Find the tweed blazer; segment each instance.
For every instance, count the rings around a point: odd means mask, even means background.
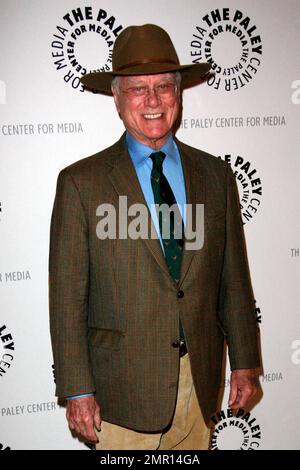
[[[224,338],[227,342],[231,369],[259,367],[259,357],[254,304],[240,213],[239,201],[235,178],[229,165],[217,158],[176,140],[181,157],[185,181],[187,204],[204,204],[204,242],[201,249],[188,250],[184,247],[180,283],[176,284],[169,273],[159,240],[154,238],[111,238],[101,239],[97,236],[98,206],[103,203],[111,203],[115,208],[118,221],[119,196],[127,196],[127,205],[138,203],[147,205],[123,137],[117,143],[101,152],[70,165],[59,173],[51,223],[49,272],[50,325],[56,377],[56,395],[60,397],[95,391],[103,420],[141,431],[160,431],[169,424],[175,407],[179,373],[179,350],[172,345],[178,338],[179,317],[184,328],[195,388],[202,412],[207,423],[216,408],[221,380]]]

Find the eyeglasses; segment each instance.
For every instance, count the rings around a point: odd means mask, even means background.
[[[170,82],[165,82],[154,86],[151,88],[147,86],[137,86],[131,87],[126,90],[120,90],[124,93],[127,94],[129,98],[144,98],[149,97],[152,89],[155,95],[160,97],[167,98],[174,97],[177,91],[177,87],[176,83]]]

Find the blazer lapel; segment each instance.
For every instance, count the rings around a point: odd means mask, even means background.
[[[175,139],[180,152],[185,182],[186,196],[186,201],[187,205],[191,205],[191,211],[187,211],[187,217],[186,224],[189,223],[194,233],[196,230],[196,222],[195,218],[196,208],[196,204],[205,204],[205,178],[201,171],[201,169],[197,159],[188,154],[179,141]],[[198,250],[186,249],[186,243],[184,246],[179,286],[181,286],[185,278],[193,260]]]
[[[151,218],[151,215],[138,180],[131,158],[126,147],[124,137],[121,140],[122,145],[118,146],[118,150],[116,153],[116,157],[112,162],[112,170],[108,175],[115,189],[119,196],[123,195],[127,195],[127,207],[137,203],[145,205],[148,212],[148,216],[151,226],[151,233],[156,233],[154,225]],[[157,262],[170,278],[171,281],[174,282],[169,273],[163,252],[158,238],[149,238],[143,239],[143,240]]]

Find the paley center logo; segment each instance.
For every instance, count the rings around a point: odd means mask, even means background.
[[[62,22],[57,26],[53,35],[51,44],[53,61],[57,71],[61,74],[65,83],[73,88],[83,92],[84,88],[80,81],[81,76],[91,72],[103,71],[107,71],[111,70],[113,46],[116,38],[124,27],[118,23],[115,16],[103,9],[95,8],[91,6],[73,9],[62,17]]]
[[[10,368],[14,358],[15,344],[12,335],[9,331],[6,325],[2,325],[0,324],[0,377],[2,377],[6,374],[8,369]]]
[[[213,74],[207,79],[207,84],[214,89],[229,92],[239,89],[243,87],[253,80],[261,64],[262,58],[262,40],[254,20],[243,11],[231,8],[219,8],[208,13],[202,16],[201,21],[195,26],[190,43],[190,53],[193,63],[205,61],[211,63]]]
[[[236,155],[226,154],[220,157],[230,165],[236,178],[239,190],[241,214],[243,224],[245,224],[253,218],[259,209],[262,197],[262,183],[257,171],[253,164],[241,155]]]
[[[235,415],[232,409],[222,410],[214,415],[211,419],[214,425],[214,431],[211,440],[211,450],[256,450],[260,447],[261,441],[261,429],[255,417],[251,413],[239,408]]]

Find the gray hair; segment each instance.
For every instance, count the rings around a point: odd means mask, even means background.
[[[120,92],[120,76],[114,76],[113,80],[112,78],[111,86],[112,90],[117,94],[121,93]],[[177,88],[180,89],[181,81],[181,73],[178,71],[174,72],[169,72],[174,76]]]

